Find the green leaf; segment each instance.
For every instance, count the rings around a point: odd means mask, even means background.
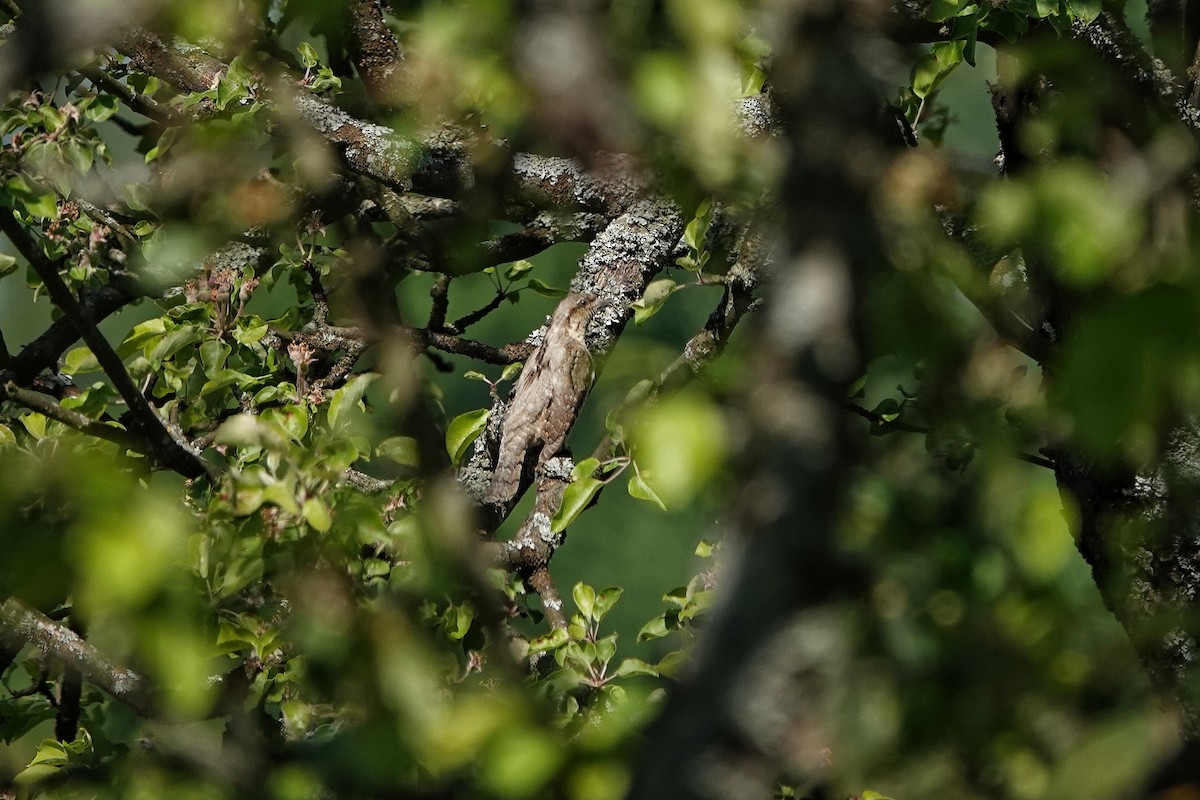
[[[676,607],[681,608],[685,606],[687,602],[687,587],[677,587],[661,597],[663,602]]]
[[[580,462],[574,466],[571,476],[573,481],[579,480],[592,477],[601,464],[598,458],[589,458]]]
[[[1029,21],[1027,16],[1009,9],[995,9],[988,19],[987,27],[999,33],[1010,42],[1015,42],[1027,33],[1029,28]]]
[[[526,259],[522,259],[512,263],[512,264],[506,271],[506,279],[513,280],[532,270],[534,266],[532,262]]]
[[[642,627],[637,636],[637,641],[642,642],[667,636],[677,625],[669,624],[666,615],[652,619]]]
[[[940,42],[933,45],[930,52],[919,58],[912,70],[911,83],[913,93],[919,98],[924,99],[934,92],[946,77],[962,62],[967,42],[960,40],[949,42]]]
[[[593,611],[595,620],[599,622],[620,599],[623,593],[623,589],[619,587],[608,587],[600,592],[595,601]]]
[[[685,227],[684,238],[685,243],[694,251],[702,251],[704,240],[712,219],[712,198],[704,200],[698,207],[695,216]]]
[[[303,517],[309,525],[319,532],[323,533],[328,531],[332,524],[332,519],[328,508],[323,501],[315,497],[309,497],[304,501],[302,512]]]
[[[657,676],[660,674],[658,668],[638,658],[626,658],[620,664],[611,677],[627,677],[636,675]]]
[[[702,558],[706,558],[711,557],[714,551],[714,545],[706,540],[701,540],[697,545],[694,552],[695,555]]]
[[[519,373],[523,366],[523,362],[517,362],[506,365],[501,374],[500,381],[505,381],[510,380]]]
[[[555,628],[551,632],[533,639],[529,643],[529,655],[533,655],[557,649],[568,642],[570,638],[568,633],[565,629]]]
[[[235,56],[230,62],[224,78],[227,81],[239,87],[247,87],[252,85],[255,81],[254,73],[242,58],[241,56]]]
[[[219,371],[203,384],[198,396],[202,397],[233,385],[248,387],[256,380],[250,376],[232,369],[225,369]]]
[[[146,357],[154,367],[160,366],[165,359],[169,358],[188,346],[198,341],[203,337],[199,328],[192,325],[188,325],[168,332],[160,339],[151,346],[144,348]]]
[[[91,103],[87,107],[83,113],[86,118],[95,122],[102,122],[112,117],[117,111],[119,106],[119,102],[115,96],[104,94],[99,94],[93,98]]]
[[[233,329],[232,334],[235,340],[240,343],[246,345],[252,345],[261,340],[266,334],[268,330],[268,326],[266,322],[256,317],[249,317],[245,321],[241,322]]]
[[[123,358],[143,348],[146,343],[163,335],[166,331],[166,319],[159,317],[137,324],[118,348],[118,352]]]
[[[959,15],[961,13],[971,5],[970,0],[932,0],[926,14],[926,18],[933,22],[941,22]]]
[[[276,482],[262,488],[260,497],[263,504],[270,503],[275,505],[287,512],[294,514],[300,512],[300,507],[296,499],[294,486],[289,483]]]
[[[40,439],[44,436],[48,421],[46,417],[38,413],[31,412],[21,416],[19,419],[28,432],[36,439]]]
[[[229,418],[217,429],[214,441],[218,444],[240,447],[262,446],[268,449],[276,449],[285,445],[285,441],[279,432],[262,422],[252,414],[242,413]]]
[[[477,371],[469,370],[462,375],[465,379],[482,381],[485,382],[490,382],[488,378],[483,374]]]
[[[260,418],[265,422],[276,426],[296,442],[300,442],[308,431],[308,413],[303,405],[290,404],[280,408],[270,408],[263,411]],[[345,444],[350,440],[343,438],[339,441],[339,445]]]
[[[561,297],[566,295],[566,291],[548,285],[539,279],[533,278],[528,281],[526,287],[541,295],[551,297]]]
[[[13,256],[8,254],[0,253],[0,278],[1,278],[15,271],[17,267],[17,259]]]
[[[443,620],[443,627],[450,639],[457,641],[465,637],[469,631],[474,618],[474,609],[467,603],[459,603],[448,609]]]
[[[592,478],[581,478],[568,485],[563,494],[562,501],[551,522],[551,532],[560,532],[569,526],[584,510],[604,485],[604,481]]]
[[[662,510],[667,512],[668,508],[664,501],[658,496],[640,474],[636,472],[631,476],[627,486],[628,494],[637,499],[646,500],[655,503]]]
[[[616,644],[617,634],[612,634],[596,641],[594,645],[594,651],[588,652],[594,662],[606,664],[612,659],[616,651]],[[599,619],[598,613],[595,619]]]
[[[64,147],[64,152],[69,162],[81,173],[86,173],[90,170],[93,163],[94,152],[92,148],[84,145],[75,140],[69,140]]]
[[[25,208],[31,214],[42,219],[52,219],[58,216],[58,207],[57,196],[53,193],[45,193],[43,194],[34,194],[24,201]]]
[[[47,779],[56,774],[60,769],[62,765],[56,764],[41,763],[31,765],[22,770],[12,778],[14,784],[27,786],[38,783]]]
[[[359,374],[352,378],[342,387],[334,392],[330,400],[328,411],[328,419],[331,427],[335,426],[340,418],[349,410],[357,406],[370,384],[378,378],[378,374],[374,373]]]
[[[988,12],[983,9],[972,14],[956,17],[951,26],[951,36],[956,40],[960,39],[966,42],[962,52],[963,59],[972,67],[976,65],[975,56],[979,27]]]
[[[461,462],[468,448],[485,429],[490,412],[490,409],[480,409],[460,415],[450,422],[446,434],[446,447],[453,464],[457,465]]]
[[[84,346],[72,349],[63,357],[62,371],[68,375],[75,375],[85,372],[95,372],[100,370],[100,365],[88,347]]]
[[[178,128],[168,128],[158,139],[155,144],[145,155],[145,163],[149,164],[166,154],[179,136]],[[206,99],[215,99],[216,93],[215,88],[201,93],[195,93],[184,96],[182,106],[186,109]]]
[[[315,48],[307,42],[301,42],[296,49],[300,56],[301,64],[306,70],[316,66],[319,62],[319,56]]]
[[[895,399],[888,398],[883,400],[874,408],[872,413],[878,417],[884,422],[890,423],[899,418],[902,410],[900,406]]]
[[[419,449],[416,439],[409,437],[398,436],[386,439],[376,447],[376,453],[399,464],[414,467],[419,465]]]
[[[572,589],[572,597],[576,606],[584,617],[589,620],[594,619],[593,614],[594,606],[596,599],[596,592],[592,587],[582,582],[577,582]]]
[[[68,754],[63,744],[53,739],[45,739],[37,747],[34,758],[31,760],[30,765],[45,764],[56,765],[65,764],[68,759]]]
[[[634,310],[634,323],[640,325],[657,313],[663,306],[668,298],[679,288],[677,283],[670,279],[662,279],[651,282],[642,297],[631,305]]]
[[[1091,23],[1100,13],[1102,9],[1102,5],[1101,0],[1068,0],[1068,6],[1071,12],[1076,18],[1085,23]]]
[[[206,375],[211,378],[223,367],[227,358],[231,352],[230,346],[218,339],[209,339],[202,342],[199,348],[200,359]]]
[[[222,80],[217,85],[217,108],[223,109],[229,106],[233,101],[238,100],[247,96],[246,88],[235,83],[230,80]]]

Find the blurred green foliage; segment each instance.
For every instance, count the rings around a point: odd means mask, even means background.
[[[267,103],[278,76],[356,113],[370,106],[345,38],[342,3],[206,1],[162,4],[155,25],[227,58],[228,68],[207,90],[178,93],[112,50],[97,54],[121,85],[179,114],[204,109],[184,125],[163,126],[74,71],[42,79],[39,90],[12,95],[0,114],[5,184],[0,203],[29,229],[76,293],[136,274],[175,290],[104,322],[127,371],[171,424],[218,453],[225,475],[214,483],[150,471],[146,458],[10,401],[0,407],[0,588],[153,683],[157,707],[147,720],[86,682],[74,737],[55,738],[70,669],[29,645],[7,654],[0,689],[0,781],[24,795],[54,797],[563,797],[598,800],[623,796],[640,736],[688,661],[721,585],[724,534],[750,452],[738,397],[752,390],[756,330],[735,333],[725,354],[688,385],[617,419],[611,413],[670,365],[718,299],[724,267],[704,243],[717,206],[755,207],[774,186],[782,155],[771,142],[746,140],[728,109],[771,83],[770,5],[729,0],[615,1],[589,19],[606,55],[602,77],[625,121],[592,136],[635,153],[691,218],[677,267],[649,285],[572,435],[581,463],[554,528],[571,532],[553,564],[569,625],[554,629],[524,580],[479,563],[473,509],[437,463],[462,464],[516,371],[454,355],[416,361],[381,347],[363,362],[369,369],[324,386],[328,355],[274,340],[313,321],[326,287],[333,321],[355,318],[372,299],[395,300],[405,321],[428,318],[436,275],[403,267],[364,288],[362,275],[378,267],[359,245],[396,233],[384,223],[322,225],[299,207],[302,194],[326,192],[337,158]],[[1045,162],[1001,183],[951,168],[991,147],[956,139],[955,125],[980,130],[979,105],[955,111],[968,65],[992,63],[980,36],[1018,41],[1043,22],[1059,35],[1096,17],[1099,3],[936,0],[927,19],[947,25],[950,37],[885,70],[898,107],[926,141],[948,144],[890,164],[877,193],[890,256],[865,287],[870,364],[853,403],[870,416],[855,432],[868,442],[839,531],[870,591],[830,609],[839,644],[820,668],[835,678],[836,739],[827,743],[836,789],[889,797],[1125,798],[1172,749],[1175,719],[1158,708],[1122,629],[1107,612],[1067,529],[1074,508],[1046,468],[1020,460],[1066,430],[1099,459],[1152,460],[1165,422],[1200,403],[1200,359],[1191,237],[1161,223],[1195,154],[1169,134],[1123,149],[1099,140],[1106,107],[1091,94],[1080,112],[1066,98],[1021,135]],[[502,0],[388,3],[386,21],[404,43],[411,98],[376,115],[404,137],[448,121],[537,152],[573,154],[574,139],[540,116],[538,77],[520,64],[526,9]],[[964,215],[1008,264],[1042,264],[1077,304],[1046,394],[1040,365],[1002,339],[967,299],[992,277],[944,237],[935,207]],[[455,272],[447,320],[498,302],[470,335],[497,345],[519,340],[544,321],[585,249],[563,243],[525,261]],[[13,356],[48,325],[45,289],[35,271],[0,261],[0,325]],[[75,384],[60,406],[114,427],[128,426],[124,404],[87,347],[74,346],[57,366]],[[429,226],[450,251],[504,229],[496,204],[477,199],[468,222]],[[261,255],[235,262],[210,255],[238,237],[266,243]],[[388,482],[387,491],[367,494],[341,479],[351,467]],[[623,461],[583,461],[606,434],[625,446]],[[114,218],[80,205],[100,183],[113,189]],[[527,507],[519,507],[498,537],[512,536]],[[484,174],[496,155],[475,144]]]

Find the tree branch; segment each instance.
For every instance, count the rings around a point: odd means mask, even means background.
[[[151,716],[155,706],[148,682],[141,676],[116,664],[68,628],[10,597],[0,605],[0,648],[15,651],[25,644],[32,645],[46,654],[63,662],[68,668],[77,670],[81,676],[142,716]]]
[[[385,109],[398,106],[405,88],[404,54],[396,37],[384,20],[384,7],[381,0],[352,0],[349,8],[352,49],[355,65],[372,100]]]
[[[49,295],[88,346],[113,385],[129,407],[135,432],[142,437],[151,456],[157,463],[192,478],[204,475],[214,480],[217,471],[172,435],[162,420],[133,382],[120,358],[105,338],[91,322],[90,316],[63,281],[56,265],[49,260],[12,214],[0,214],[0,228],[28,261],[45,285]]]
[[[10,381],[0,385],[0,399],[10,400],[47,417],[58,421],[84,434],[111,442],[144,455],[150,455],[144,441],[126,430],[97,421],[75,411],[63,408],[51,398],[39,392],[19,387],[14,382]]]
[[[174,108],[160,104],[148,96],[138,93],[104,70],[97,67],[83,67],[76,71],[86,78],[97,88],[117,97],[134,111],[164,125],[178,125],[188,120]]]

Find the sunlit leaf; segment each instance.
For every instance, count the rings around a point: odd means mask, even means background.
[[[447,428],[446,437],[446,447],[453,464],[460,464],[468,448],[485,429],[490,412],[490,409],[479,409],[460,415],[452,420]]]
[[[562,501],[551,522],[551,532],[558,532],[567,528],[586,508],[604,485],[604,481],[592,478],[580,478],[567,486],[563,494]]]

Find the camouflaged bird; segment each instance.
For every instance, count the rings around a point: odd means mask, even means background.
[[[490,504],[506,504],[513,500],[519,489],[524,475],[542,465],[561,451],[593,379],[592,359],[583,337],[594,312],[610,303],[591,294],[575,293],[567,296],[558,305],[546,329],[542,342],[526,363],[517,381],[502,425],[500,443],[494,472],[483,502]]]

